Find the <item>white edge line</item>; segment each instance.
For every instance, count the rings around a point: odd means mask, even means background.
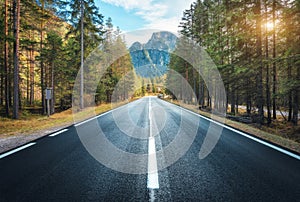
[[[279,147],[252,136],[240,131],[223,124],[222,124],[218,122],[201,115],[189,110],[177,105],[173,104],[174,106],[178,106],[177,107],[182,109],[188,112],[198,116],[209,121],[214,123],[225,128],[241,135],[255,141],[273,149],[285,154],[298,160],[300,160],[300,156],[296,154]],[[167,102],[168,101],[162,100],[164,101],[170,104],[172,104],[172,103]]]
[[[67,131],[68,131],[68,129],[64,129],[62,130],[57,132],[50,135],[48,136],[50,137],[54,137],[58,135]]]
[[[35,142],[31,142],[33,143],[29,143],[20,147],[5,153],[0,155],[0,159],[1,159],[12,154],[27,148],[36,144]]]
[[[111,110],[101,114],[97,116],[91,118],[87,120],[81,122],[74,125],[76,127],[84,124],[98,118],[107,114],[114,111],[115,110],[119,108],[117,108],[112,110]]]

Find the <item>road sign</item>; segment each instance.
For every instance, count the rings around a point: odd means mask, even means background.
[[[47,114],[49,118],[50,115],[50,99],[52,99],[52,88],[49,88],[45,89],[45,92],[47,104]]]
[[[47,88],[45,91],[47,101],[48,100],[52,99],[52,89],[50,88]]]

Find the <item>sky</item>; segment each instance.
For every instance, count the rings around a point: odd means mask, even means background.
[[[196,0],[95,0],[96,4],[99,8],[101,13],[105,16],[105,20],[106,19],[111,16],[114,27],[119,26],[123,33],[132,33],[138,30],[153,29],[151,30],[169,31],[177,34],[179,24],[183,14],[183,11],[190,8],[191,3]],[[142,35],[139,31],[137,35]]]

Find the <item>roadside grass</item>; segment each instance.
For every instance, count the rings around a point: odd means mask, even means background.
[[[50,117],[39,115],[30,114],[27,112],[22,115],[19,120],[14,120],[6,118],[0,117],[0,138],[3,138],[11,136],[20,135],[29,135],[36,132],[45,131],[45,130],[50,131],[56,128],[61,128],[66,127],[71,125],[75,122],[79,122],[103,113],[112,109],[112,107],[118,107],[129,102],[125,101],[113,105],[109,103],[110,104],[102,104],[98,106],[94,107],[85,108],[85,109],[74,114],[73,113],[71,108],[65,111],[51,115]],[[136,100],[137,98],[130,100],[131,101]]]
[[[255,124],[246,124],[230,120],[231,119],[225,118],[223,121],[221,117],[214,116],[211,117],[211,113],[199,110],[197,106],[180,102],[180,103],[176,100],[171,101],[165,99],[165,100],[174,104],[179,105],[184,108],[188,109],[194,112],[202,115],[206,117],[214,119],[214,120],[223,122],[228,125],[257,137],[273,143],[296,152],[300,154],[300,126],[294,127],[289,123],[285,123],[280,120],[274,121],[270,127],[264,126],[260,127]]]

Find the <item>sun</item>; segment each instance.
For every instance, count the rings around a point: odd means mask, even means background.
[[[274,28],[274,26],[272,22],[266,22],[265,24],[265,28],[268,30],[273,30]]]

